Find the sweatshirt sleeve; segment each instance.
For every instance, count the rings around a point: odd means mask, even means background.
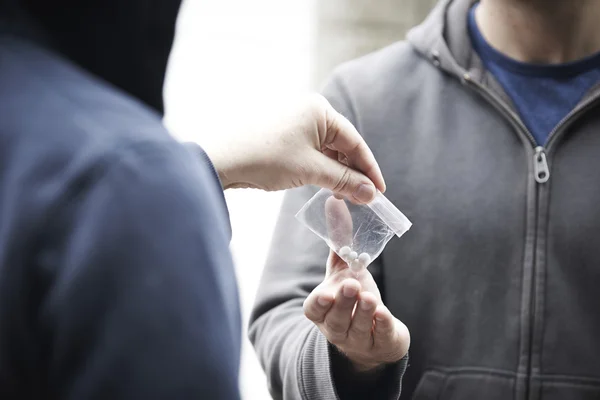
[[[295,213],[318,191],[313,186],[287,191],[275,231],[270,253],[264,270],[254,310],[251,317],[249,335],[267,376],[270,391],[274,399],[295,400],[321,400],[338,399],[342,400],[383,399],[395,400],[399,398],[402,375],[406,367],[406,358],[368,376],[354,371],[349,361],[330,344],[314,324],[303,315],[303,303],[310,292],[321,283],[325,275],[328,248],[323,241],[295,220]],[[337,82],[333,80],[326,86],[325,95],[337,110],[353,121],[351,111]],[[369,267],[379,285],[381,270],[378,259]]]
[[[208,398],[218,400],[238,400],[239,395],[237,387],[241,331],[237,292],[231,256],[228,249],[229,235],[220,192],[214,188],[212,173],[182,146],[174,143],[150,144],[124,149],[102,165],[94,168],[73,186],[75,191],[55,219],[53,235],[42,258],[41,269],[51,278],[41,306],[40,326],[49,347],[53,350],[48,354],[50,397],[65,399],[177,399]]]
[[[192,142],[186,142],[185,145],[206,169],[211,172],[212,182],[217,192],[219,193],[219,197],[222,201],[222,208],[226,214],[227,226],[229,230],[229,235],[231,240],[232,231],[230,223],[229,214],[224,194],[223,189],[222,183],[212,161],[202,147],[196,143]]]

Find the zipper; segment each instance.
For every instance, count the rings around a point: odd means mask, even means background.
[[[545,183],[549,180],[550,176],[545,149],[541,146],[535,147],[534,162],[534,177],[537,183]]]
[[[463,73],[463,81],[474,87],[478,93],[482,94],[493,105],[507,117],[515,126],[520,134],[524,135],[532,145],[535,151],[533,163],[534,167],[534,179],[539,184],[547,183],[550,177],[550,172],[547,159],[546,149],[551,147],[559,133],[565,130],[570,124],[575,117],[585,112],[597,103],[600,98],[599,95],[592,95],[587,100],[580,104],[559,121],[559,122],[549,134],[545,146],[538,146],[534,137],[515,112],[497,96],[482,85],[477,82],[472,80],[469,73]]]
[[[538,228],[537,224],[539,209],[540,186],[550,180],[550,173],[547,156],[547,149],[551,148],[557,137],[568,128],[575,118],[588,110],[600,101],[600,95],[597,93],[591,96],[568,113],[554,128],[550,133],[544,146],[539,146],[531,133],[514,111],[500,98],[484,86],[472,80],[470,74],[466,72],[463,75],[463,82],[469,84],[480,94],[484,97],[499,111],[505,115],[514,126],[519,134],[525,137],[534,146],[533,167],[536,184],[535,197],[535,210],[536,220],[534,228],[535,238],[533,249],[535,254],[537,247]],[[528,350],[527,371],[527,379],[525,389],[525,399],[530,398],[532,365],[533,361],[533,344],[535,331],[537,295],[535,287],[535,277],[537,266],[537,261],[534,256],[532,264],[532,280],[530,306],[531,310],[529,333],[530,341]]]
[[[463,73],[463,81],[471,85],[479,93],[485,97],[493,105],[509,119],[517,129],[517,131],[527,139],[531,143],[532,147],[536,147],[537,143],[533,135],[523,123],[518,115],[504,102],[499,97],[477,82],[472,80],[469,73]]]
[[[463,77],[464,82],[471,85],[477,92],[487,99],[490,104],[503,114],[511,122],[518,133],[526,138],[534,149],[533,163],[534,175],[534,179],[536,183],[534,199],[535,205],[535,218],[533,224],[534,239],[532,251],[533,251],[531,271],[531,281],[529,305],[530,312],[529,321],[529,327],[527,333],[529,340],[527,351],[526,370],[527,376],[524,383],[524,398],[529,399],[530,393],[533,352],[533,339],[535,320],[535,308],[536,300],[535,285],[536,263],[535,254],[537,246],[537,237],[538,233],[537,224],[537,216],[539,212],[539,186],[549,180],[549,170],[545,150],[543,146],[538,146],[534,137],[515,112],[500,98],[484,86],[472,80],[470,74],[464,72]]]
[[[534,177],[537,183],[546,183],[550,177],[550,171],[548,165],[546,153],[546,149],[551,147],[552,144],[559,133],[566,130],[574,118],[574,117],[583,113],[589,109],[598,102],[598,96],[589,96],[591,97],[579,105],[570,112],[565,117],[564,116],[550,133],[546,141],[546,147],[538,146],[535,148],[534,161]]]
[[[600,99],[600,94],[599,87],[596,87],[596,90],[592,89],[595,93],[589,96],[585,101],[581,103],[572,110],[565,117],[564,116],[550,133],[547,139],[545,147],[550,148],[555,140],[559,133],[565,130],[573,121],[574,117],[579,115],[585,112],[597,104]]]

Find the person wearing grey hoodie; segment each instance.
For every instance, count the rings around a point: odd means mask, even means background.
[[[369,268],[370,272],[356,281],[336,255],[329,255],[325,243],[294,220],[294,215],[316,190],[309,188],[294,189],[286,194],[248,332],[267,374],[270,390],[275,399],[458,399],[517,400],[600,399],[600,320],[598,286],[600,280],[599,211],[600,145],[600,2],[589,0],[570,2],[555,0],[442,0],[422,25],[412,29],[406,40],[337,68],[323,91],[332,104],[355,124],[375,153],[387,182],[387,195],[414,223],[412,230],[400,240],[393,240]],[[411,331],[410,361],[407,354],[409,337],[406,327]],[[378,332],[382,320],[387,333]]]

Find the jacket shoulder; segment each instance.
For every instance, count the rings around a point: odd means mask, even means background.
[[[399,84],[406,86],[417,71],[425,69],[432,73],[435,69],[406,41],[400,41],[359,58],[347,62],[336,68],[332,75],[332,79],[336,80],[352,92],[364,94]]]
[[[63,149],[68,148],[76,149],[90,146],[105,147],[117,146],[123,142],[137,140],[168,140],[169,136],[162,124],[160,116],[140,102],[113,86],[90,74],[69,61],[58,56],[51,52],[24,41],[16,40],[10,41],[4,38],[0,42],[0,52],[2,59],[0,66],[0,102],[4,105],[0,111],[0,136],[12,137],[14,144],[36,142],[43,145],[45,151],[51,150],[56,145]]]

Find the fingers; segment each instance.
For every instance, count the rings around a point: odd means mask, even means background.
[[[305,183],[312,184],[329,189],[348,198],[353,199],[358,203],[368,203],[374,199],[376,192],[375,186],[368,177],[346,165],[327,156],[320,152],[316,152],[314,157],[307,168],[309,173],[308,179]]]
[[[381,349],[385,349],[385,358],[389,361],[396,361],[403,357],[408,351],[410,343],[410,335],[405,325],[393,316],[389,310],[384,305],[379,305],[375,313],[374,346]]]
[[[325,148],[322,151],[326,156],[334,160],[339,161],[339,153],[336,151],[331,149]]]
[[[322,143],[329,148],[336,150],[344,154],[347,158],[349,165],[364,173],[375,185],[380,191],[384,192],[386,187],[381,171],[371,151],[364,140],[353,125],[344,117],[328,105],[326,114],[327,122],[327,129],[326,136]]]
[[[315,323],[319,324],[324,322],[325,316],[331,307],[334,301],[333,296],[318,290],[314,290],[306,299],[303,306],[305,315],[308,319]]]
[[[325,201],[325,210],[328,236],[334,249],[338,250],[346,246],[352,246],[353,226],[351,214],[345,201],[332,196]]]
[[[394,334],[394,318],[387,308],[381,304],[377,309],[375,313],[375,322],[374,337],[377,342],[388,342],[390,338],[392,338]]]
[[[342,271],[348,269],[348,264],[337,254],[334,251],[330,250],[326,268],[326,276],[329,276],[337,272]]]
[[[368,345],[373,343],[372,333],[373,327],[373,320],[377,304],[377,300],[375,296],[368,292],[361,292],[359,299],[349,331],[349,337],[352,337],[353,342],[360,343],[364,345]]]
[[[336,296],[333,304],[327,313],[324,320],[324,326],[327,332],[328,339],[334,344],[342,343],[346,340],[352,319],[352,315],[359,291],[360,291],[360,285],[356,280],[348,279],[341,284]]]
[[[304,310],[307,317],[314,322],[330,343],[338,348],[361,370],[370,370],[378,366],[399,360],[406,355],[410,344],[410,335],[405,325],[393,316],[389,310],[382,304],[379,296],[371,292],[368,288],[368,282],[362,284],[354,278],[347,278],[341,281],[333,277],[327,279],[310,294],[304,305]],[[332,251],[330,258],[334,262],[345,263]],[[328,292],[335,290],[335,296]]]

